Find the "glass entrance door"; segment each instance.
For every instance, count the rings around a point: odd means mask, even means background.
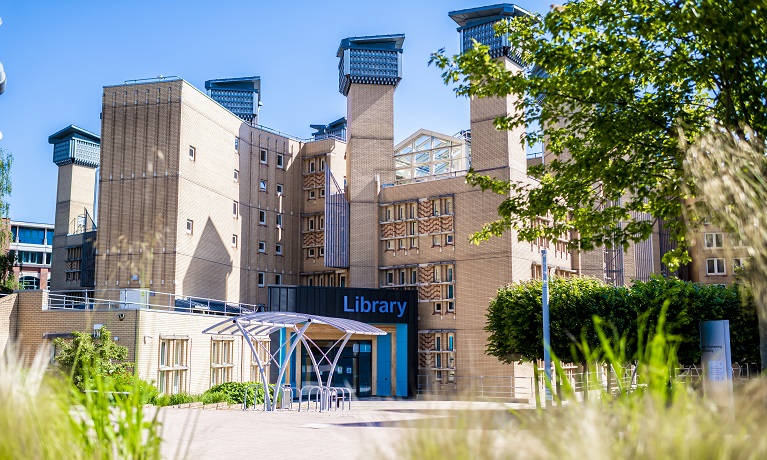
[[[372,395],[372,341],[349,341],[338,360],[331,384],[332,386],[349,388],[357,397],[367,397]],[[316,375],[312,361],[308,354],[306,347],[302,347],[301,365],[302,379],[302,386],[318,384]],[[331,364],[326,361],[319,364],[321,379],[326,382],[331,369]],[[335,341],[315,341],[316,345],[321,349],[326,354]],[[318,363],[323,356],[313,347],[313,353]],[[338,349],[333,349],[329,356],[331,363]]]

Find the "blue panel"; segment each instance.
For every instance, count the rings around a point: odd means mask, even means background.
[[[401,397],[408,397],[408,324],[396,324],[396,396]]]
[[[377,396],[391,396],[391,384],[390,380],[391,376],[391,335],[387,335],[385,336],[377,336],[377,343]]]
[[[285,327],[279,330],[279,341],[280,345],[278,357],[278,361],[281,365],[287,357],[285,353],[286,331]],[[281,382],[276,382],[278,386],[281,385]]]
[[[297,388],[297,376],[300,371],[301,361],[300,363],[300,358],[301,357],[297,358],[298,347],[296,347],[291,355],[291,359],[294,364],[290,370],[290,384],[292,388]],[[296,336],[293,334],[292,336],[294,340]]]

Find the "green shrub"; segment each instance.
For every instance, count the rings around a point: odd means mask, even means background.
[[[169,405],[174,405],[185,404],[198,401],[199,397],[185,393],[179,393],[177,394],[170,395],[169,401]]]
[[[204,394],[213,393],[221,393],[226,399],[224,400],[230,404],[243,404],[244,400],[245,389],[252,385],[256,385],[248,389],[248,405],[252,404],[255,397],[256,404],[262,404],[264,401],[264,391],[263,387],[260,383],[248,382],[226,382],[212,387]]]
[[[200,399],[203,404],[211,404],[224,402],[229,403],[228,395],[222,392],[208,391],[202,394]]]

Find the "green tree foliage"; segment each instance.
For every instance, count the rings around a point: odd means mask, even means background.
[[[53,344],[59,350],[55,360],[61,366],[63,371],[70,375],[74,384],[82,390],[89,386],[94,377],[110,378],[118,382],[128,382],[131,375],[132,362],[125,362],[128,352],[128,348],[116,344],[112,338],[112,333],[102,326],[99,338],[95,338],[89,333],[74,331],[72,340],[59,338],[54,339]]]
[[[484,45],[452,58],[438,52],[430,60],[445,72],[441,75],[446,84],[458,83],[456,94],[480,98],[515,96],[516,113],[496,119],[497,129],[528,128],[525,140],[529,145],[546,142],[547,164],[530,171],[541,183],[535,186],[498,180],[471,171],[468,182],[510,197],[499,207],[499,220],[485,225],[472,239],[475,243],[514,228],[522,239],[531,241],[543,235],[553,240],[563,234],[573,235],[572,246],[587,249],[603,245],[622,245],[650,237],[654,219],[666,220],[680,248],[663,257],[671,267],[688,260],[682,211],[685,189],[695,191],[694,183],[683,176],[684,145],[706,131],[710,118],[738,132],[744,123],[762,135],[767,131],[767,84],[767,3],[763,0],[577,0],[552,9],[546,16],[522,17],[498,24],[497,33],[506,34],[527,65],[522,73],[509,72],[489,56]],[[539,226],[536,217],[549,214],[553,219],[547,226]]]
[[[726,288],[657,277],[647,282],[636,282],[630,287],[613,287],[588,277],[553,278],[550,283],[550,324],[552,353],[564,360],[573,359],[580,362],[582,354],[576,346],[584,342],[592,349],[601,348],[601,343],[594,324],[594,318],[598,317],[609,337],[611,329],[616,339],[626,338],[625,356],[635,356],[640,325],[658,323],[662,308],[666,305],[665,319],[670,333],[677,336],[679,347],[677,354],[680,364],[700,363],[699,321],[726,319],[730,321],[732,360],[743,363],[759,363],[757,314],[751,293],[742,286],[734,285]],[[487,353],[505,362],[530,359],[542,359],[542,327],[541,280],[530,280],[510,285],[500,290],[488,309],[486,330],[490,333]]]
[[[0,248],[6,248],[11,239],[11,235],[9,223],[9,205],[7,198],[12,193],[10,173],[13,157],[9,151],[0,147],[0,217],[3,223],[0,227]],[[13,268],[16,256],[15,251],[6,251],[0,254],[0,292],[5,293],[9,293],[18,288],[18,282],[14,279]]]

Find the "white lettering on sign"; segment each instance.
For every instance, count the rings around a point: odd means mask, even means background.
[[[407,304],[407,302],[372,300],[367,300],[362,296],[355,296],[354,305],[350,307],[348,300],[348,296],[344,296],[344,312],[367,313],[389,313],[396,314],[398,318],[404,315]]]

